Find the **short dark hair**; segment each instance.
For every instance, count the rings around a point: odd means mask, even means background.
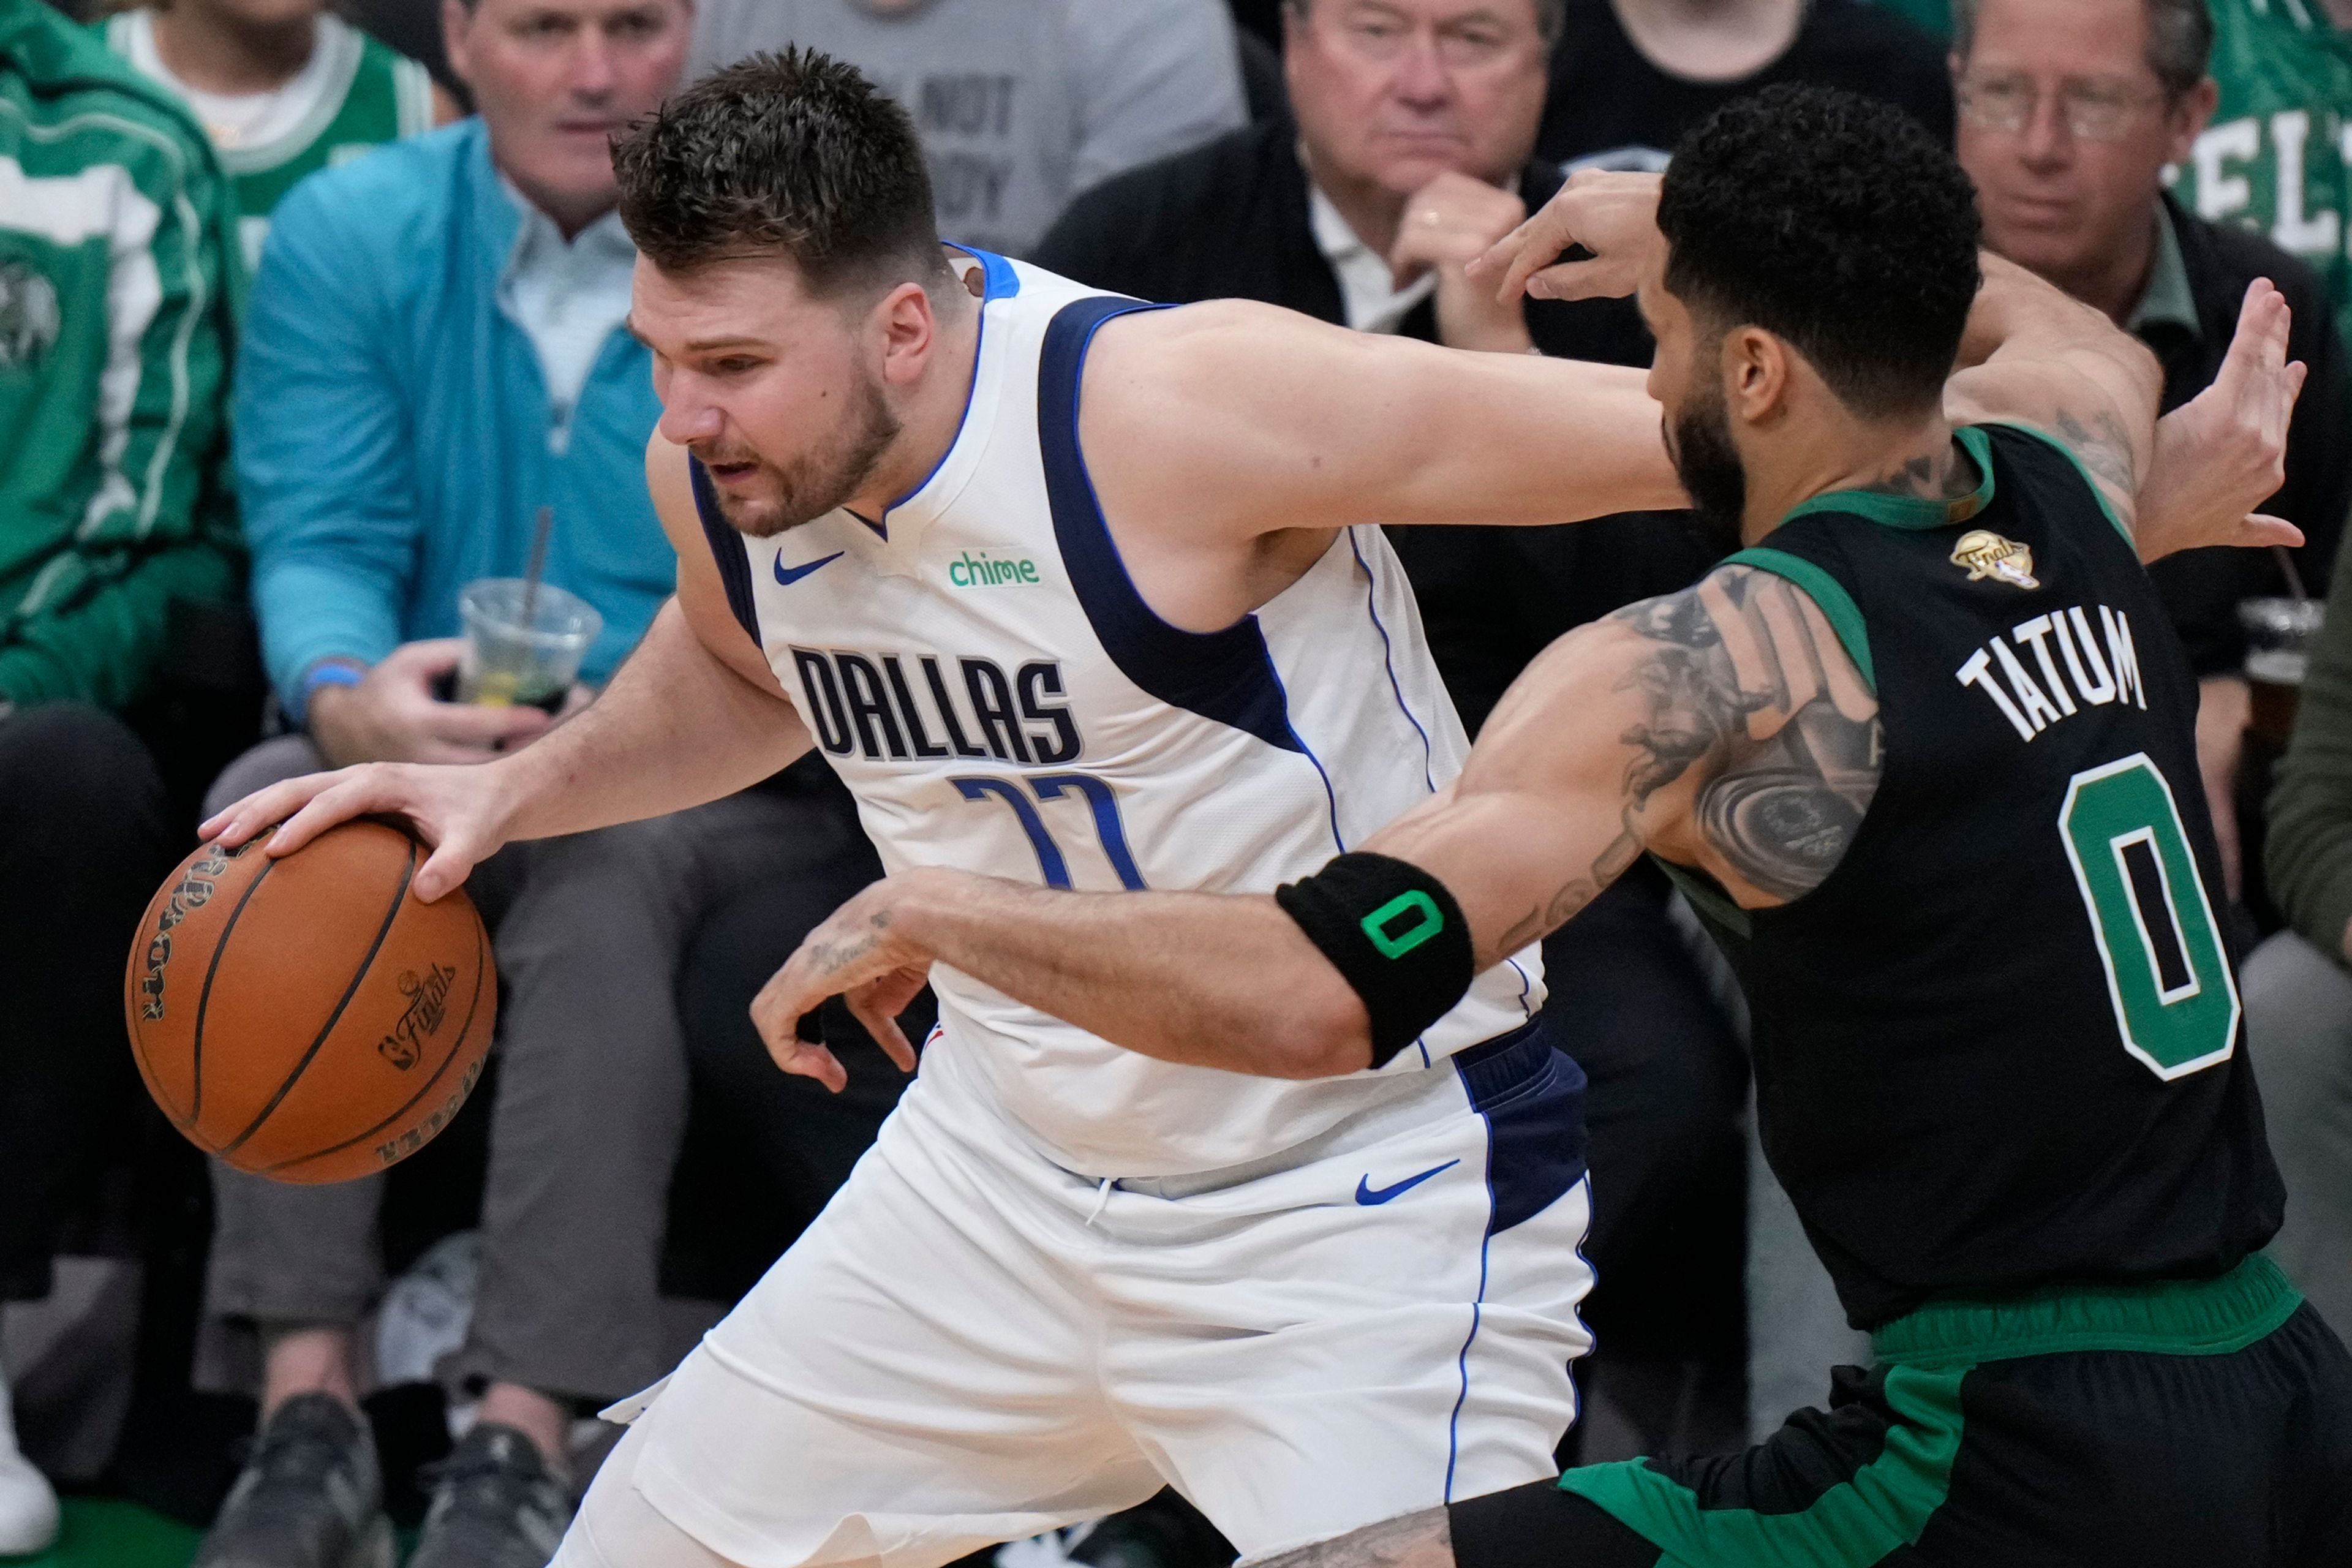
[[[2216,30],[2208,0],[2143,0],[2149,30],[2146,52],[2147,62],[2169,99],[2176,100],[2198,86],[2207,74]],[[1981,0],[1951,0],[1951,53],[1964,64],[1970,57],[1979,22]]]
[[[1972,186],[1952,155],[1906,112],[1852,93],[1787,84],[1728,103],[1699,125],[1678,146],[1664,174],[1657,220],[1669,247],[1664,285],[1709,326],[1757,325],[1783,338],[1813,365],[1839,398],[1861,415],[1905,414],[1933,403],[1950,372],[1980,277],[1978,251],[1980,228]]]
[[[936,282],[948,276],[933,217],[931,189],[919,141],[908,113],[852,66],[812,49],[788,47],[779,54],[754,54],[677,94],[615,142],[614,157],[622,220],[641,253],[667,271],[686,272],[719,261],[783,253],[796,265],[811,292],[821,296],[887,281]]]

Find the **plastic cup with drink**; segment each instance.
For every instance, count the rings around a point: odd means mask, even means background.
[[[2251,732],[2275,752],[2283,752],[2291,734],[2312,644],[2322,626],[2325,602],[2309,598],[2263,597],[2241,601],[2237,612],[2247,637],[2246,676],[2252,695]]]
[[[456,695],[459,701],[494,707],[529,705],[557,712],[577,678],[584,655],[602,629],[602,616],[594,607],[563,589],[520,577],[478,580],[460,591],[459,605],[466,645],[458,669]]]

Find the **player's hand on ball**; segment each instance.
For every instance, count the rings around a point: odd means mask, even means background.
[[[2159,421],[2154,458],[2139,493],[2134,534],[2144,563],[2183,550],[2206,546],[2300,545],[2304,536],[2292,523],[2252,511],[2284,482],[2288,429],[2307,367],[2285,358],[2292,313],[2283,294],[2265,279],[2250,284],[2231,346],[2217,377],[2204,391]]]
[[[846,1071],[827,1047],[799,1038],[798,1021],[833,994],[842,994],[853,1014],[902,1071],[914,1071],[918,1056],[895,1020],[927,982],[931,957],[894,927],[894,918],[910,874],[902,873],[870,885],[816,927],[755,998],[751,1010],[754,1025],[777,1065],[786,1072],[816,1078],[836,1093],[846,1086]]]
[[[1626,297],[1633,294],[1651,258],[1664,245],[1655,222],[1661,177],[1651,174],[1580,170],[1551,200],[1470,264],[1467,276],[1475,282],[1494,284],[1498,300],[1515,300],[1522,294],[1539,299],[1574,300]],[[1562,262],[1557,259],[1574,247],[1581,247],[1591,257]]]
[[[294,853],[330,826],[363,816],[395,816],[405,819],[434,852],[415,874],[410,890],[427,903],[462,884],[472,868],[505,844],[508,812],[500,773],[492,767],[374,763],[285,781],[249,795],[200,826],[200,837],[234,849],[276,824],[284,824],[264,847],[271,858]]]

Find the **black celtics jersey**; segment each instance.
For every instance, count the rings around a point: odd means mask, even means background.
[[[1739,562],[1788,577],[1819,602],[1879,697],[1884,742],[1882,782],[1843,859],[1821,888],[1783,908],[1748,912],[1732,949],[1751,1008],[1761,1140],[1857,1326],[1873,1326],[1936,1295],[1983,1295],[2052,1284],[2218,1275],[2268,1240],[2284,1205],[2246,1057],[2216,853],[2193,747],[2199,690],[2132,546],[2066,450],[2024,429],[1986,425],[1957,433],[1984,479],[1975,495],[1951,504],[1850,491],[1809,501]]]

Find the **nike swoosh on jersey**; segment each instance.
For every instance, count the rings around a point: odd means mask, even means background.
[[[1375,1189],[1370,1186],[1368,1174],[1360,1178],[1355,1199],[1360,1205],[1370,1206],[1385,1204],[1461,1163],[1457,1158],[1386,1187]]]
[[[811,574],[842,556],[846,552],[838,552],[798,567],[787,568],[782,562],[781,549],[774,563],[774,577],[780,584],[788,586]]]

